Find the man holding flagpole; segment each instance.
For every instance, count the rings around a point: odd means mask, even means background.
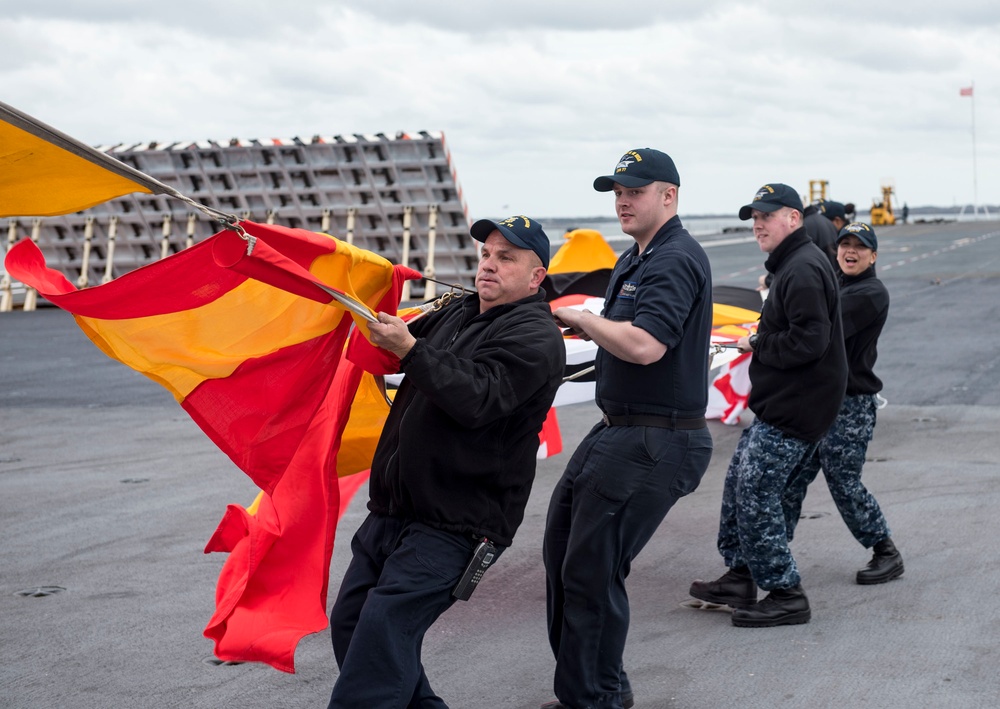
[[[534,477],[539,434],[564,374],[565,347],[540,285],[548,266],[550,245],[539,221],[518,215],[502,221],[478,220],[471,228],[472,237],[483,243],[476,279],[477,292],[408,326],[402,319],[382,312],[369,327],[373,343],[400,357],[400,370],[406,375],[394,401],[373,458],[368,516],[352,540],[353,556],[331,614],[332,640],[340,674],[332,693],[329,709],[410,707],[445,708],[446,704],[433,692],[420,660],[422,640],[430,625],[458,599],[466,600],[471,592],[463,572],[480,575],[510,544],[523,516]]]

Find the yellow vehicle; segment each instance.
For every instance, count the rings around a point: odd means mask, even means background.
[[[870,214],[870,221],[872,226],[887,225],[893,225],[897,222],[893,211],[892,198],[894,191],[892,185],[887,184],[883,184],[882,187],[883,198],[882,202],[873,202]]]

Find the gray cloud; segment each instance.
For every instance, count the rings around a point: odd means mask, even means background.
[[[0,60],[3,100],[91,144],[128,141],[444,130],[473,214],[497,214],[503,204],[537,215],[611,213],[607,200],[589,189],[594,175],[606,172],[625,149],[649,145],[672,152],[683,176],[682,205],[700,213],[743,202],[760,183],[778,178],[806,189],[808,179],[829,179],[836,193],[875,196],[881,178],[895,175],[912,205],[941,198],[940,182],[945,179],[957,198],[971,198],[970,102],[957,91],[976,77],[980,194],[1000,194],[1000,137],[994,128],[1000,107],[1000,31],[992,5],[964,0],[932,13],[920,2],[899,19],[889,10],[851,3],[805,12],[790,2],[637,3],[623,11],[601,2],[564,4],[406,3],[297,2],[225,4],[180,0],[169,7],[127,2],[14,4],[1,0],[0,31],[8,40]]]
[[[723,0],[689,0],[667,3],[657,0],[635,0],[624,7],[604,2],[582,2],[570,0],[551,0],[545,3],[534,0],[510,0],[500,3],[447,0],[430,3],[416,3],[405,0],[383,0],[379,2],[367,2],[363,0],[348,0],[345,5],[360,13],[367,14],[385,23],[414,25],[443,28],[476,36],[540,29],[566,31],[630,30],[640,26],[665,22],[681,22],[706,16],[716,7],[732,4]]]

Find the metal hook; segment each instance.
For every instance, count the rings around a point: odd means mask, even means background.
[[[419,306],[419,313],[406,322],[410,323],[414,322],[432,312],[437,312],[447,305],[462,298],[468,293],[476,292],[459,284],[452,284],[449,290],[433,301]]]
[[[247,233],[235,217],[230,219],[219,219],[224,228],[234,232],[242,239],[247,242],[247,248],[246,255],[248,256],[252,254],[256,244],[257,238]]]

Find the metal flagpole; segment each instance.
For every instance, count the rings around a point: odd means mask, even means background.
[[[979,216],[978,207],[977,178],[977,164],[976,147],[975,124],[975,104],[974,81],[970,83],[971,113],[971,127],[973,155],[973,182],[974,194],[973,209],[974,219],[978,220]]]
[[[962,97],[969,97],[971,100],[971,125],[973,170],[973,219],[978,221],[978,198],[977,175],[977,163],[975,133],[974,80],[969,87],[964,87],[960,88],[959,95]],[[965,207],[963,202],[962,214],[964,214]],[[988,211],[985,210],[988,219]]]

